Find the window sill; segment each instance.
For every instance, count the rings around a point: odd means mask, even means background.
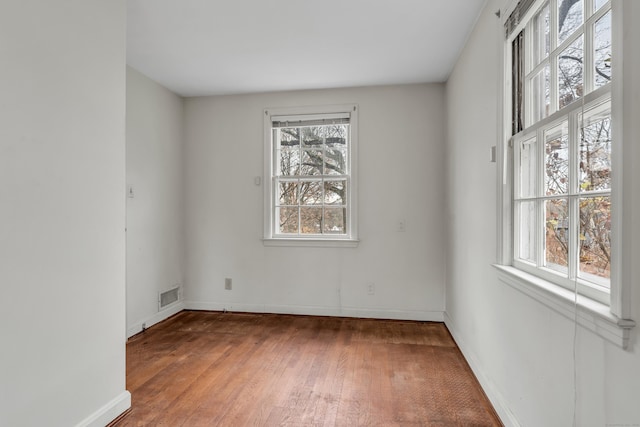
[[[525,272],[511,266],[494,265],[498,272],[499,279],[504,283],[520,291],[564,316],[572,320],[577,319],[578,324],[587,329],[622,348],[627,349],[629,338],[629,331],[635,326],[635,322],[631,320],[620,319],[611,313],[608,306],[601,303],[579,295],[577,299],[577,317],[575,311],[575,298],[574,293],[570,291]]]
[[[302,238],[265,238],[263,241],[264,246],[277,247],[321,247],[344,248],[354,248],[358,246],[360,240],[344,239],[324,239]]]

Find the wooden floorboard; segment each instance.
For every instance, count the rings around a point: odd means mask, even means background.
[[[439,323],[303,316],[185,311],[129,339],[127,346],[127,389],[132,393],[132,407],[128,414],[113,423],[112,427],[141,426],[289,426],[293,427],[378,426],[498,426],[502,425],[445,326]]]

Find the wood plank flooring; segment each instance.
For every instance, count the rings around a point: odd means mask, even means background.
[[[299,316],[185,311],[131,338],[127,345],[127,388],[132,394],[132,410],[111,425],[120,427],[131,426],[290,426],[294,427],[313,426],[498,426],[502,425],[444,325],[439,323]]]

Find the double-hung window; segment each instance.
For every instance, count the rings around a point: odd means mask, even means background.
[[[603,0],[521,0],[505,22],[507,37],[507,53],[511,92],[506,110],[509,119],[510,170],[513,174],[508,194],[511,215],[510,264],[517,269],[549,284],[605,306],[610,306],[613,259],[616,255],[612,239],[611,226],[614,221],[612,195],[616,171],[613,153],[619,149],[612,118],[612,67],[616,66],[612,41],[612,2]]]
[[[357,138],[357,108],[353,105],[308,108],[276,109],[265,109],[265,179],[268,183],[265,187],[265,243],[270,244],[283,244],[354,245],[357,241],[357,232],[355,198],[356,187],[355,161]]]

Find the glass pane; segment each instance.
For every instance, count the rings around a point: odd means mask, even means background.
[[[278,166],[277,174],[281,176],[293,176],[299,174],[300,170],[300,152],[298,148],[291,148],[285,147],[278,150]]]
[[[533,123],[535,123],[549,115],[550,109],[550,67],[548,63],[542,70],[532,78],[531,83],[532,111],[532,115]]]
[[[548,4],[533,18],[533,67],[537,66],[544,59],[549,55],[550,49],[550,15],[549,6]]]
[[[301,207],[300,210],[301,234],[320,234],[322,230],[322,214],[323,210],[322,207],[317,208],[313,207]]]
[[[535,262],[535,212],[535,202],[522,202],[519,206],[519,238],[518,257],[521,259]]]
[[[324,184],[325,194],[324,199],[324,203],[328,205],[346,205],[346,180],[341,180],[339,181],[326,181]]]
[[[279,233],[292,234],[298,234],[298,208],[286,207],[277,208],[277,216],[279,223]]]
[[[602,7],[603,5],[607,3],[607,0],[595,0],[594,5],[594,11],[596,11]]]
[[[535,196],[536,170],[536,139],[534,138],[521,142],[520,153],[520,194],[523,198]]]
[[[301,128],[302,139],[304,147],[317,147],[322,145],[324,141],[324,126],[310,126]]]
[[[346,167],[347,157],[348,125],[344,124],[339,125],[331,125],[325,126],[325,174],[330,175],[342,175],[347,173]]]
[[[298,204],[298,182],[279,182],[278,189],[279,192],[278,197],[278,205],[285,205],[294,206]]]
[[[324,233],[335,234],[346,234],[346,208],[325,208],[324,229]]]
[[[612,57],[611,32],[611,12],[608,12],[595,23],[594,32],[595,41],[594,39],[595,85],[596,88],[600,87],[611,81],[611,61]]]
[[[611,215],[611,202],[609,197],[580,198],[580,276],[588,279],[591,274],[601,278],[610,279],[610,267],[611,245],[610,237]]]
[[[321,181],[314,181],[310,182],[300,182],[300,205],[307,205],[322,204],[323,198],[323,189]]]
[[[340,146],[346,146],[347,141],[348,129],[349,125],[345,124],[340,124],[338,125],[329,125],[325,126],[326,145],[331,147]]]
[[[323,154],[322,150],[303,150],[302,153],[301,171],[300,175],[310,176],[322,174],[323,160]]]
[[[566,199],[553,199],[545,201],[545,219],[546,223],[545,242],[545,266],[563,272],[567,272],[568,260],[569,227],[568,204]]]
[[[558,44],[560,44],[570,36],[583,22],[583,0],[558,0]]]
[[[562,125],[545,132],[545,190],[544,195],[550,195],[565,194],[568,192],[569,178],[569,160],[568,137],[567,124],[563,123]]]
[[[347,173],[346,168],[347,148],[343,146],[332,148],[331,149],[328,145],[325,151],[325,174],[330,175],[343,175]]]
[[[559,108],[566,106],[583,95],[583,61],[584,57],[583,50],[583,36],[581,36],[558,55],[558,72]]]
[[[279,130],[280,138],[279,143],[279,147],[296,147],[300,145],[300,128],[280,128]],[[278,129],[275,129],[275,130],[277,134]]]
[[[580,143],[579,176],[579,181],[580,191],[611,190],[611,118],[608,116],[598,120],[594,120],[587,124],[582,130],[582,139]]]

